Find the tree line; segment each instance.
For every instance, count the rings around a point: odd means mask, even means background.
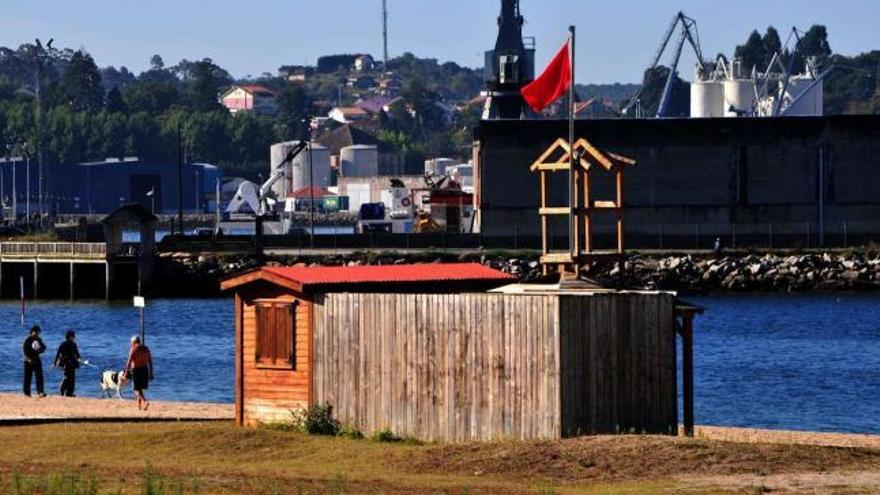
[[[100,67],[86,50],[46,49],[41,72],[37,68],[34,45],[26,44],[16,49],[0,48],[0,153],[36,155],[38,117],[42,122],[42,151],[45,163],[63,165],[135,155],[146,160],[175,162],[178,138],[187,160],[213,163],[221,167],[226,175],[239,175],[255,180],[266,173],[270,144],[307,137],[309,118],[325,113],[335,101],[348,75],[341,71],[296,85],[269,74],[245,82],[258,82],[278,93],[278,115],[271,117],[242,112],[232,114],[221,105],[218,96],[237,81],[209,58],[167,66],[160,55],[152,56],[148,69],[136,75],[124,67]],[[459,151],[453,142],[467,142],[469,131],[461,128],[475,122],[443,114],[440,110],[444,91],[435,78],[430,86],[423,83],[416,66],[439,69],[428,74],[447,72],[457,90],[468,94],[480,91],[475,71],[418,59],[409,54],[389,62],[390,68],[398,67],[408,77],[403,96],[408,103],[378,117],[376,136],[418,160],[430,154]],[[36,96],[37,81],[41,89],[39,111]]]

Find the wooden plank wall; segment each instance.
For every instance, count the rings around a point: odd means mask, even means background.
[[[266,369],[258,368],[256,362],[256,314],[255,295],[248,294],[241,298],[241,312],[243,333],[241,347],[242,351],[241,362],[242,373],[240,397],[236,399],[242,413],[242,422],[247,425],[251,425],[289,420],[292,409],[307,407],[310,402],[310,386],[311,382],[310,357],[311,315],[312,303],[300,299],[296,311],[296,371],[289,369]],[[274,301],[292,302],[297,301],[296,296],[279,292],[268,294],[264,292],[258,294]]]
[[[332,294],[315,301],[314,372],[314,402],[334,405],[336,418],[367,433],[388,429],[397,434],[429,440],[456,441],[512,439],[559,438],[561,431],[559,376],[559,299],[555,296],[515,296],[494,294],[431,295]]]
[[[644,433],[675,434],[677,430],[678,410],[673,296],[669,294],[598,294],[588,297],[561,296],[560,307],[562,418],[563,435],[622,433]]]

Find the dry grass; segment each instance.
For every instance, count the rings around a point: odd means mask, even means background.
[[[540,494],[591,493],[666,493],[684,490],[688,493],[754,493],[765,488],[763,480],[784,480],[779,476],[801,476],[851,472],[880,473],[880,451],[785,445],[747,445],[653,437],[602,437],[550,442],[484,444],[454,446],[391,444],[362,440],[311,437],[276,431],[239,429],[227,424],[77,424],[0,428],[0,493],[15,493],[15,482],[24,487],[22,493],[97,493],[86,490],[51,491],[50,480],[65,476],[86,488],[94,477],[101,493],[441,493]],[[748,478],[755,481],[735,484],[729,480]],[[853,492],[866,487],[850,486]]]

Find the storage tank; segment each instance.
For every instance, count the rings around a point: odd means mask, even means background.
[[[824,115],[824,84],[822,80],[813,84],[815,80],[811,75],[798,75],[790,78],[784,97],[784,107],[791,105],[785,112],[785,116],[820,116]]]
[[[717,118],[725,116],[724,97],[724,86],[720,81],[708,80],[695,80],[691,85],[691,118]]]
[[[753,115],[757,104],[755,90],[753,81],[748,79],[734,79],[723,81],[724,97],[724,113],[726,117],[749,116]]]
[[[270,157],[269,170],[266,176],[267,179],[272,176],[277,166],[285,159],[287,154],[300,142],[296,141],[276,143],[270,147]],[[278,197],[285,197],[288,192],[292,192],[292,173],[289,165],[284,167],[284,174],[283,178],[275,183],[272,187],[273,193]]]
[[[459,164],[459,161],[447,158],[433,158],[435,159],[426,160],[425,165],[425,172],[434,176],[443,176],[447,175],[447,168]]]
[[[378,175],[378,148],[374,145],[354,145],[348,147],[342,148],[340,152],[340,169],[342,177],[374,177]]]
[[[307,148],[300,153],[287,168],[291,171],[291,187],[287,192],[291,193],[310,186],[325,188],[331,186],[331,177],[330,154],[329,149],[317,143],[313,143],[310,150]],[[310,167],[314,175],[314,182],[310,184]]]

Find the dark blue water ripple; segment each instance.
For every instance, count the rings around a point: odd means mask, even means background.
[[[693,302],[707,307],[707,314],[698,320],[695,345],[696,417],[698,424],[880,434],[880,296],[844,295],[773,296],[761,295],[694,298]]]

